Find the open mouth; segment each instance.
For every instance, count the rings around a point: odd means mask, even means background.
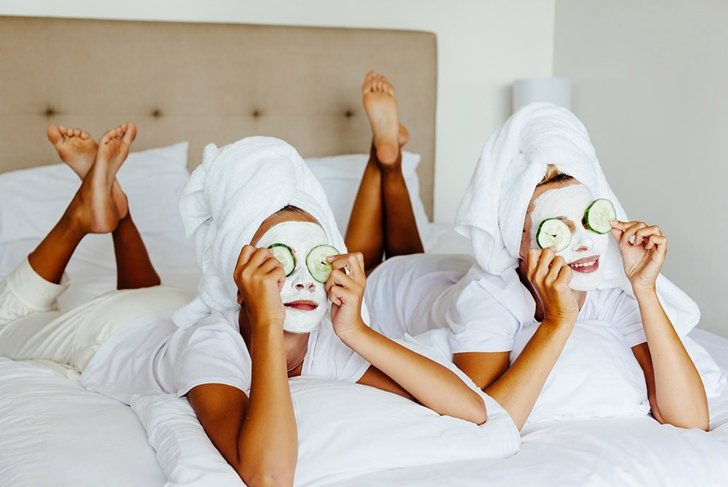
[[[585,273],[591,273],[597,271],[599,267],[599,256],[592,256],[577,260],[568,264],[571,269],[576,272]]]
[[[302,311],[310,311],[314,310],[319,306],[316,302],[309,300],[298,300],[283,304],[285,307],[294,309]]]

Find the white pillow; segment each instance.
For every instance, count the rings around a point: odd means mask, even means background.
[[[579,322],[573,329],[556,363],[550,373],[529,417],[526,426],[548,421],[582,418],[644,416],[649,413],[650,407],[643,373],[631,350],[618,330],[599,323]],[[516,337],[515,346],[511,353],[511,361],[520,354],[538,328],[538,322],[525,327]]]
[[[508,414],[491,398],[481,393],[486,405],[489,420],[480,427],[463,420],[439,415],[431,410],[399,396],[363,385],[300,377],[289,380],[299,436],[298,460],[295,479],[297,486],[349,479],[368,472],[461,460],[507,457],[517,452],[520,444],[520,435]],[[131,405],[142,421],[164,471],[175,485],[229,485],[238,485],[229,480],[231,469],[225,475],[224,461],[204,433],[186,400],[169,395],[132,397]],[[447,330],[434,330],[416,338],[406,337],[402,341],[405,345],[440,362],[447,352]],[[459,375],[472,389],[478,390],[467,377],[446,360],[445,365]],[[202,483],[209,477],[210,483]]]
[[[369,156],[368,154],[351,154],[317,158],[305,158],[306,163],[323,186],[337,223],[342,234],[346,232],[352,208]],[[420,235],[423,240],[427,238],[429,220],[420,197],[420,190],[418,177],[416,171],[421,159],[420,155],[408,152],[403,152],[402,168]]]
[[[188,142],[183,142],[165,147],[131,153],[119,172],[118,178],[128,197],[133,218],[141,232],[164,232],[183,239],[183,231],[178,206],[179,198],[189,177],[186,167]],[[27,239],[39,239],[46,235],[63,213],[79,186],[79,177],[66,164],[56,164],[0,174],[0,244]]]
[[[228,485],[239,487],[242,483],[239,476],[220,454],[211,442],[186,399],[170,395],[162,395],[132,396],[131,407],[144,425],[150,445],[155,449],[159,463],[168,479],[164,486],[224,487]]]

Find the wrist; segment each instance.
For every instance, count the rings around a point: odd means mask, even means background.
[[[368,328],[366,324],[360,319],[357,319],[351,326],[344,328],[346,329],[335,328],[335,332],[338,338],[342,340],[346,344],[350,346],[351,343],[354,343],[361,338]]]
[[[648,298],[657,297],[655,282],[649,285],[643,285],[632,283],[632,289],[636,299]]]
[[[564,317],[562,316],[552,317],[546,316],[540,325],[545,326],[550,328],[559,329],[572,328],[576,322],[576,318]]]

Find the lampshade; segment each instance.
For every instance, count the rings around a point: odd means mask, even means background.
[[[557,77],[547,77],[543,78],[532,78],[516,80],[513,85],[513,112],[515,112],[527,104],[535,102],[549,102],[571,109],[571,88],[572,84],[570,79]]]

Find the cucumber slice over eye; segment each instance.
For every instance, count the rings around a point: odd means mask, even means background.
[[[557,252],[564,250],[568,247],[571,241],[571,230],[563,221],[557,218],[550,218],[541,222],[538,229],[536,239],[540,248],[555,247]]]
[[[306,265],[312,277],[317,281],[324,284],[328,279],[332,271],[332,267],[330,263],[327,262],[327,257],[341,254],[335,247],[325,244],[323,245],[319,245],[310,250],[306,259]]]
[[[284,271],[286,277],[290,276],[294,272],[296,265],[296,260],[291,249],[287,245],[280,243],[273,243],[268,247],[272,252],[274,257],[280,261],[283,265]]]
[[[611,201],[607,199],[597,199],[590,204],[585,211],[584,218],[584,222],[589,230],[599,234],[605,234],[611,231],[611,221],[617,219],[616,211]]]

